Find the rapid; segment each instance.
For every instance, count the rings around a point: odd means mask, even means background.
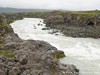
[[[100,75],[100,39],[86,38],[78,38],[68,37],[64,36],[59,30],[57,33],[52,34],[53,29],[49,30],[44,30],[41,28],[46,28],[44,22],[43,24],[44,20],[43,19],[37,18],[25,18],[22,20],[18,20],[10,24],[14,30],[14,32],[18,34],[20,38],[24,39],[25,40],[29,39],[38,40],[42,40],[47,42],[54,46],[59,50],[65,51],[64,52],[66,56],[67,57],[65,57],[61,59],[60,60],[61,63],[68,64],[74,64],[80,71],[80,75]]]

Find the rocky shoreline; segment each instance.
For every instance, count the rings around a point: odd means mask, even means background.
[[[0,75],[79,75],[79,70],[73,65],[68,65],[70,64],[66,65],[62,64],[59,62],[59,58],[63,57],[65,56],[63,51],[57,50],[58,49],[54,47],[48,43],[43,41],[35,40],[22,40],[22,39],[18,37],[18,35],[13,32],[13,30],[9,24],[10,23],[15,20],[23,18],[22,17],[20,18],[19,16],[19,18],[14,15],[9,17],[5,15],[1,15],[0,18]],[[12,19],[14,18],[15,16],[15,19]],[[13,18],[11,18],[12,16]]]
[[[3,16],[4,14],[8,24],[9,23],[10,23],[16,20],[23,19],[23,17],[30,18],[40,18],[45,19],[46,27],[48,27],[48,29],[56,29],[58,30],[66,36],[69,37],[76,37],[91,38],[100,38],[100,15],[99,11],[95,11],[79,12],[72,12],[56,11],[53,11],[49,12],[32,12],[34,13],[30,12],[30,13],[28,12],[24,13],[26,12],[22,13],[11,13],[13,14],[2,13]]]
[[[75,37],[90,38],[100,38],[100,14],[87,13],[83,14],[84,13],[80,14],[79,13],[77,14],[73,13],[69,12],[71,13],[56,11],[49,13],[46,18],[45,20],[46,24],[46,26],[52,29],[56,29],[61,31],[60,32],[64,34],[65,36],[70,37]]]

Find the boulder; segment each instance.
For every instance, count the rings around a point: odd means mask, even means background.
[[[40,24],[39,22],[38,26],[42,25]]]
[[[50,28],[42,28],[42,30],[50,30]]]
[[[24,65],[27,64],[28,60],[27,56],[25,55],[24,55],[20,57],[19,60],[20,64]]]
[[[0,63],[4,62],[5,60],[6,62],[6,57],[2,55],[0,55]]]

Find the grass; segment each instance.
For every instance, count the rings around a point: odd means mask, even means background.
[[[8,50],[0,50],[0,55],[2,55],[8,58],[14,58],[15,56],[10,50],[6,51]]]
[[[100,10],[93,10],[89,11],[52,11],[52,13],[60,14],[63,15],[70,14],[74,15],[87,16],[94,16],[98,14],[100,14]]]
[[[92,11],[74,11],[70,12],[71,14],[82,15],[90,16],[94,16],[98,14],[100,14],[100,10],[96,10]]]
[[[0,44],[3,44],[4,42],[4,40],[0,40]]]

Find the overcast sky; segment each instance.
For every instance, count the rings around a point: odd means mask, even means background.
[[[28,8],[43,9],[57,9],[72,10],[91,10],[100,9],[100,0],[0,0],[0,7],[6,7],[21,8]]]

